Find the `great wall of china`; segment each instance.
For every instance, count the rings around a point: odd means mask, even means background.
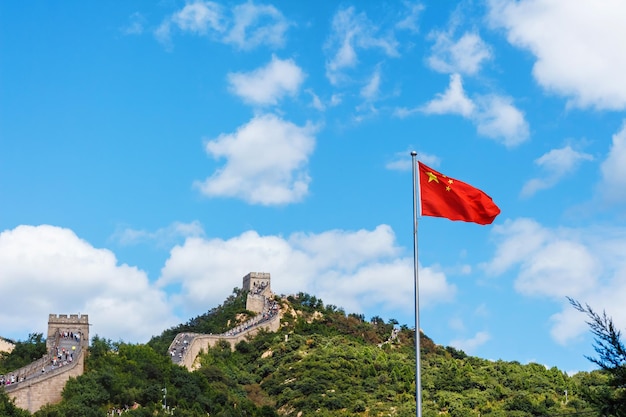
[[[257,315],[224,333],[215,335],[211,334],[185,333],[178,334],[172,342],[168,350],[173,362],[185,367],[191,371],[197,368],[196,359],[200,352],[214,346],[221,341],[228,342],[233,350],[237,343],[255,335],[261,330],[276,332],[280,326],[280,312],[277,304],[273,299],[270,283],[270,273],[251,272],[243,278],[243,290],[248,292],[246,304],[247,310],[257,313]]]
[[[53,404],[61,400],[61,394],[66,382],[72,377],[83,375],[85,358],[89,343],[89,324],[87,315],[75,315],[49,314],[46,344],[47,353],[40,359],[24,367],[0,377],[4,382],[3,386],[8,395],[15,400],[16,406],[33,413],[47,404]],[[191,371],[198,367],[196,359],[200,353],[222,341],[228,342],[233,350],[236,344],[253,336],[262,330],[274,332],[280,328],[280,311],[274,299],[270,284],[271,278],[269,273],[249,272],[243,279],[243,290],[248,292],[246,306],[247,310],[257,313],[254,317],[221,334],[180,333],[173,340],[168,351],[174,363],[185,367]]]
[[[69,378],[81,375],[84,371],[84,360],[89,341],[89,324],[87,315],[62,315],[50,314],[49,317],[46,344],[47,353],[40,359],[26,366],[2,376],[4,389],[10,397],[14,399],[17,406],[32,412],[39,410],[43,405],[60,401],[63,388]]]

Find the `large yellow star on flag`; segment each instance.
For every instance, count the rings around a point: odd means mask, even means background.
[[[429,183],[433,181],[439,183],[437,176],[433,173],[431,172],[427,172],[428,177],[428,181]]]

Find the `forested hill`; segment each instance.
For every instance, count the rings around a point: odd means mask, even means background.
[[[193,372],[172,363],[167,354],[167,348],[177,333],[187,331],[202,333],[221,333],[252,316],[245,308],[245,293],[237,289],[223,304],[174,328],[168,329],[145,345],[138,345],[93,338],[85,374],[67,383],[61,403],[44,407],[34,416],[59,417],[105,416],[115,410],[127,410],[123,416],[247,416],[415,416],[415,371],[414,332],[392,320],[386,323],[377,316],[367,321],[362,315],[348,314],[339,308],[307,294],[278,298],[283,316],[278,333],[261,333],[251,340],[239,343],[233,352],[227,343],[208,350],[199,357],[200,368]],[[546,369],[543,365],[487,360],[469,356],[458,350],[438,345],[422,334],[422,379],[424,416],[497,417],[596,415],[584,399],[589,393],[606,388],[606,376],[600,372],[580,373],[571,377],[559,369]],[[27,412],[13,409],[4,396],[0,404],[0,416],[29,416]],[[10,359],[9,355],[0,362],[0,367]],[[165,403],[170,414],[162,410]]]

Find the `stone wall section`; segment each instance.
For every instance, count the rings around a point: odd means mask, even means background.
[[[46,404],[53,404],[58,402],[62,399],[61,394],[66,382],[70,378],[82,375],[84,371],[84,358],[89,342],[89,328],[88,315],[73,314],[69,315],[61,314],[50,314],[49,317],[46,344],[47,353],[41,358],[8,374],[16,377],[17,383],[3,386],[9,397],[15,399],[15,405],[32,413],[37,411]],[[64,336],[64,332],[68,332],[68,339],[70,331],[73,335],[79,335],[80,341],[74,343],[78,345],[72,361],[64,365],[52,369],[50,365]],[[76,340],[72,336],[71,340]]]
[[[9,353],[15,348],[15,345],[9,341],[3,338],[0,338],[0,352],[4,352]]]
[[[24,380],[18,383],[5,386],[5,390],[9,396],[15,400],[15,405],[32,413],[36,412],[46,404],[53,404],[61,401],[62,397],[62,392],[67,381],[72,377],[77,377],[83,374],[84,370],[84,362],[85,350],[79,348],[72,362],[64,366],[45,373],[39,373],[35,372],[34,376],[29,376]],[[34,364],[28,365],[39,372],[42,367],[43,361],[39,360],[36,367]]]
[[[242,332],[231,336],[222,334],[218,335],[197,334],[192,337],[185,354],[179,364],[191,371],[196,369],[200,366],[196,361],[197,357],[202,351],[206,351],[210,348],[215,346],[221,341],[229,342],[232,351],[238,343],[247,340],[256,335],[261,329],[271,332],[276,332],[280,326],[280,316],[277,314],[269,320]]]

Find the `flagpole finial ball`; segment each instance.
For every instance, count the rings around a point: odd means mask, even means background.
[[[415,151],[411,151],[411,155],[414,156],[418,155],[417,154],[417,152]]]

